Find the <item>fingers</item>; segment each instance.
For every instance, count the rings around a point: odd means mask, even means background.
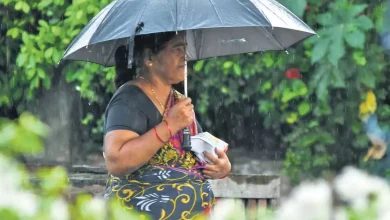
[[[212,177],[207,175],[203,175],[205,179],[214,179]]]
[[[193,115],[194,111],[193,113],[194,106],[193,104],[189,104],[189,105],[183,107],[182,109],[183,113],[185,113],[187,117],[193,117]]]
[[[218,157],[216,157],[211,154],[207,152],[203,152],[203,153],[207,159],[208,158],[213,164],[218,164],[219,162],[219,161]]]
[[[204,153],[206,157],[214,163],[212,164],[206,164],[203,170],[202,169],[202,174],[213,178],[214,179],[219,178],[223,176],[225,176],[230,173],[231,169],[231,164],[228,159],[225,153],[222,151],[224,155],[221,156],[227,158],[217,158],[208,153]],[[209,155],[207,156],[206,156],[207,154]]]
[[[217,172],[218,170],[217,166],[215,165],[210,164],[206,164],[204,168],[203,167],[203,171],[210,171]]]
[[[187,97],[188,98],[185,98],[179,101],[179,104],[186,106],[192,103],[192,102],[191,98]]]
[[[185,106],[180,109],[183,114],[185,114],[185,116],[190,117],[188,116],[193,116],[193,110],[194,106],[191,104],[187,106]]]
[[[182,113],[186,114],[185,115],[185,116],[190,117],[194,117],[192,116],[193,112],[194,106],[191,102],[191,99],[190,98],[186,98],[184,99],[178,103],[181,107]]]
[[[226,153],[224,153],[226,152],[221,149],[215,148],[215,151],[218,157],[219,158],[223,158],[227,157]]]
[[[204,168],[202,172],[203,176],[207,179],[217,179],[221,177],[222,172],[216,169],[211,168],[211,169]]]
[[[182,110],[182,115],[184,116],[183,120],[187,121],[188,124],[191,124],[194,120],[194,114],[193,110],[194,106],[191,104],[188,105],[183,107]]]
[[[202,172],[204,176],[209,176],[212,177],[217,175],[215,174],[219,174],[218,173],[214,171],[205,170]]]
[[[208,170],[204,169],[202,172],[203,176],[207,179],[216,179],[218,178],[220,173],[217,171],[212,170]]]
[[[168,112],[168,117],[172,118],[173,123],[177,124],[177,130],[179,130],[189,126],[194,120],[195,115],[194,114],[194,106],[191,102],[191,98],[183,98],[183,99],[179,101],[176,105],[171,108],[169,114]]]

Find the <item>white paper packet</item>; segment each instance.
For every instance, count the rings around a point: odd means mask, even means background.
[[[226,152],[228,148],[228,144],[220,139],[219,139],[207,132],[203,132],[191,137],[191,145],[192,147],[191,152],[192,150],[201,162],[213,163],[207,159],[203,154],[203,152],[208,152],[213,155],[217,157],[217,155],[215,152],[215,148],[221,149]]]

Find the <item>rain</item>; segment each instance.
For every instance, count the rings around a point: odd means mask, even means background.
[[[35,2],[16,0],[0,2],[0,168],[3,177],[0,186],[0,197],[0,219],[190,219],[196,215],[206,219],[390,219],[388,204],[390,196],[390,158],[387,147],[390,142],[390,96],[389,92],[390,42],[390,0],[376,1],[249,0],[147,1],[139,0],[85,1],[44,0]]]

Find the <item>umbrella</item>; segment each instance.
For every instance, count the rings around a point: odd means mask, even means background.
[[[186,31],[188,47],[187,52],[189,60],[197,60],[211,57],[270,50],[284,50],[294,44],[314,34],[313,30],[287,9],[274,0],[149,0],[116,0],[99,12],[72,42],[64,54],[62,59],[79,60],[92,62],[107,66],[114,66],[113,52],[120,46],[129,44],[136,35],[173,31]],[[142,29],[136,33],[136,29],[142,24]]]
[[[129,45],[128,65],[130,69],[133,57],[134,36],[171,31],[185,31],[186,40],[188,44],[187,55],[189,60],[196,60],[219,56],[253,52],[275,50],[283,50],[304,39],[315,34],[313,30],[290,11],[274,0],[146,0],[115,0],[98,13],[72,42],[61,59],[88,61],[111,67],[115,64],[113,54],[119,46]],[[187,97],[187,76],[184,85],[184,92]],[[185,132],[184,140],[188,141],[187,129]]]

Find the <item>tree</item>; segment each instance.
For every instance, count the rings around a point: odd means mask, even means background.
[[[388,91],[387,87],[386,70],[389,64],[378,42],[378,32],[382,27],[384,7],[380,3],[361,0],[352,2],[345,0],[328,1],[305,0],[292,1],[282,0],[283,3],[315,29],[320,37],[313,37],[284,52],[271,52],[239,55],[199,61],[195,62],[190,74],[189,87],[191,96],[195,98],[200,120],[208,130],[227,140],[233,146],[245,145],[249,148],[277,148],[285,153],[285,165],[287,173],[294,177],[315,176],[328,169],[338,169],[346,164],[358,163],[359,157],[367,148],[368,141],[362,130],[358,117],[358,106],[367,89],[374,89],[379,103],[378,114],[383,118],[390,117],[390,109],[387,101]],[[54,0],[45,0],[40,2],[17,0],[1,0],[2,34],[0,41],[4,45],[0,49],[1,57],[7,57],[0,65],[1,77],[0,94],[0,105],[4,108],[16,107],[19,113],[23,111],[24,101],[33,99],[36,92],[49,87],[56,71],[55,66],[66,47],[87,23],[109,1],[85,0],[72,1]],[[94,64],[75,62],[67,62],[58,67],[65,70],[67,82],[73,83],[83,98],[103,109],[114,89],[112,82],[115,74],[112,68],[103,68]],[[94,132],[101,136],[101,115],[88,114],[83,123],[96,126]]]

